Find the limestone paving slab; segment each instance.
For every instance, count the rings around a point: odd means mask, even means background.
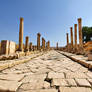
[[[4,74],[0,75],[0,80],[6,80],[15,81],[19,81],[23,79],[24,77],[24,75],[22,74]]]
[[[77,85],[74,79],[66,79],[67,83],[68,81],[69,86],[73,86],[71,87],[76,86],[77,86]]]
[[[75,79],[76,82],[78,86],[83,87],[91,87],[91,84],[85,79]]]
[[[40,89],[36,90],[30,90],[24,91],[22,90],[23,91],[19,90],[18,92],[58,92],[58,90],[54,89]]]
[[[51,84],[52,87],[57,86],[69,86],[66,80],[67,79],[52,79]]]
[[[50,72],[48,73],[48,77],[49,79],[58,78],[64,78],[64,73],[60,73]]]
[[[70,79],[69,78],[71,79],[72,78],[77,78],[81,79],[88,78],[88,77],[85,73],[79,72],[68,72],[70,73],[66,73],[66,78]]]
[[[26,83],[23,83],[20,88],[24,90],[29,90],[36,89],[49,88],[50,88],[50,83],[47,82],[40,78],[41,79],[30,79],[30,81]]]
[[[59,88],[60,92],[92,92],[92,89],[91,88],[81,87],[61,87]]]
[[[0,92],[3,92],[1,91],[6,92],[16,92],[19,87],[22,83],[23,82],[12,81],[0,80]]]

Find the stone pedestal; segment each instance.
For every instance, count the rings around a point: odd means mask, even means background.
[[[30,37],[26,36],[25,47],[25,51],[29,51],[29,38]]]
[[[40,38],[41,34],[39,32],[37,35],[37,50],[40,50]]]
[[[19,49],[17,50],[22,51],[23,51],[23,26],[24,22],[23,24],[24,19],[22,18],[20,18],[20,23],[19,36]]]

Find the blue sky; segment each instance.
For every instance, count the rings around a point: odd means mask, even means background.
[[[23,17],[24,19],[24,43],[25,41],[25,36],[29,36],[30,38],[30,42],[33,42],[33,44],[36,44],[37,37],[37,33],[39,32],[41,33],[41,37],[43,37],[47,40],[46,41],[50,40],[51,44],[51,46],[56,46],[56,42],[59,42],[59,46],[63,46],[66,45],[66,33],[69,32],[70,34],[70,27],[75,26],[73,25],[77,23],[77,18],[81,17],[82,19],[82,25],[85,26],[92,26],[92,0],[0,0],[0,40],[12,40],[18,43],[19,37],[19,27],[20,17]]]

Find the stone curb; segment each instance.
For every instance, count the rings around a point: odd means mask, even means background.
[[[4,70],[5,69],[10,68],[16,65],[17,65],[28,62],[30,60],[39,56],[43,55],[43,53],[38,53],[40,54],[36,53],[38,54],[30,58],[19,60],[13,62],[9,62],[4,64],[0,64],[0,71]]]
[[[89,69],[92,69],[92,64],[90,64],[81,60],[79,60],[71,56],[65,54],[59,51],[57,52],[67,57],[76,62],[77,62],[82,65]]]

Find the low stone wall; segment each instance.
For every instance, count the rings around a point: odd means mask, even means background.
[[[81,60],[80,57],[76,57],[78,58],[74,57],[77,56],[70,53],[58,51],[58,52],[71,59],[76,62],[77,62],[82,65],[86,67],[87,68],[92,70],[92,61],[89,62],[85,61],[89,59],[84,60],[83,57]]]

